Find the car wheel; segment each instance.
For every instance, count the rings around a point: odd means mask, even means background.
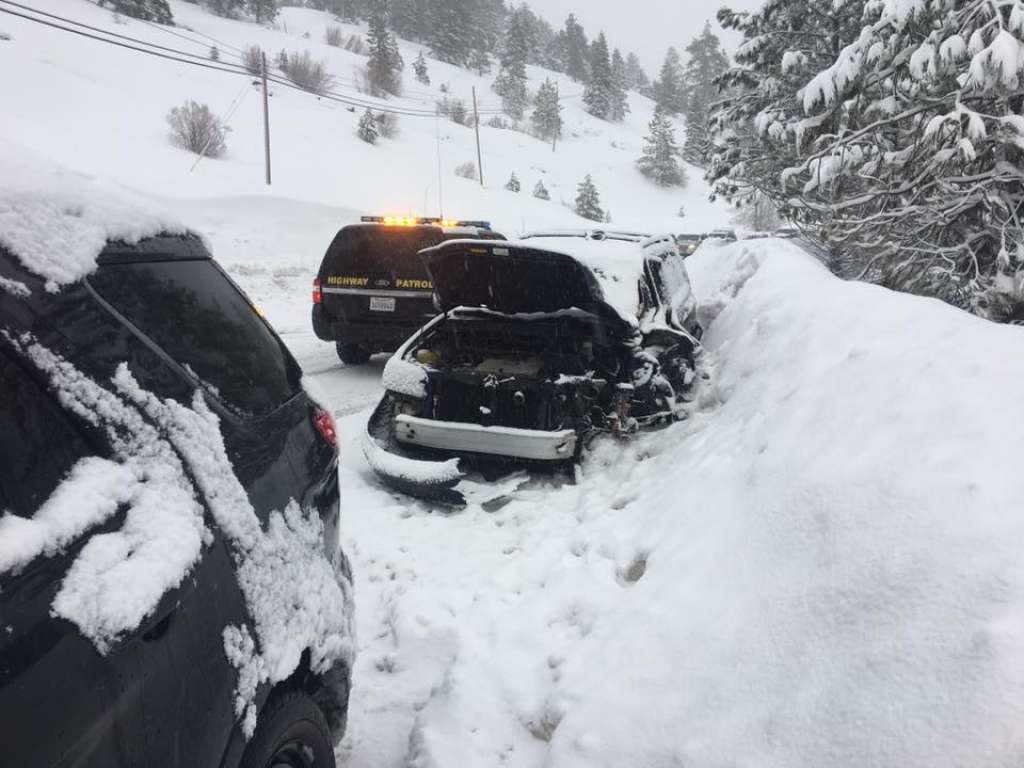
[[[369,361],[371,354],[368,349],[357,344],[351,344],[338,342],[336,345],[338,356],[346,365],[364,365]]]
[[[247,746],[239,768],[336,768],[329,729],[324,714],[312,699],[302,691],[289,691],[272,699],[260,714],[255,734]]]

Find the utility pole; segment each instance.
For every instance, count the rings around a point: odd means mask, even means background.
[[[262,69],[261,67],[263,114],[265,154],[265,184],[271,186],[271,160],[270,137],[268,93],[267,68],[266,54],[262,51]]]
[[[472,91],[474,114],[474,121],[476,136],[476,141],[478,160],[478,171],[480,184],[482,188],[484,184],[482,169],[482,157],[480,141],[479,124],[479,116],[477,104],[477,100],[475,86],[473,86]]]

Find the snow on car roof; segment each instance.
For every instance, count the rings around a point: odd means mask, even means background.
[[[554,234],[527,235],[522,240],[523,245],[560,253],[569,256],[587,267],[599,281],[606,302],[627,322],[636,325],[639,306],[639,282],[642,277],[645,260],[641,243],[648,238],[638,235],[618,235],[599,239],[579,233],[567,232]]]
[[[64,168],[42,159],[13,142],[0,140],[0,178],[5,179],[0,192],[0,243],[12,252],[26,268],[46,279],[48,289],[53,290],[81,279],[95,268],[97,257],[109,240],[120,240],[131,243],[163,233],[186,234],[185,226],[129,190]]]

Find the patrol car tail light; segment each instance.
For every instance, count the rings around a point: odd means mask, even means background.
[[[313,287],[312,298],[313,304],[317,305],[322,303],[322,292],[321,283],[319,278],[315,278],[313,282]]]
[[[332,415],[328,412],[319,408],[314,411],[313,418],[314,424],[321,437],[329,444],[333,447],[337,447],[337,434],[336,425]]]

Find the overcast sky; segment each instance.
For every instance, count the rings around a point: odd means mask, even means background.
[[[741,10],[749,10],[759,6],[763,0],[526,0],[531,8],[549,21],[556,29],[561,28],[567,15],[572,11],[583,25],[589,38],[594,38],[600,31],[604,30],[611,46],[635,51],[652,77],[656,75],[668,47],[673,44],[681,51],[701,30],[706,19],[710,20],[716,32],[720,33],[715,17],[718,8],[725,5]],[[738,43],[738,36],[721,37],[730,53]]]

